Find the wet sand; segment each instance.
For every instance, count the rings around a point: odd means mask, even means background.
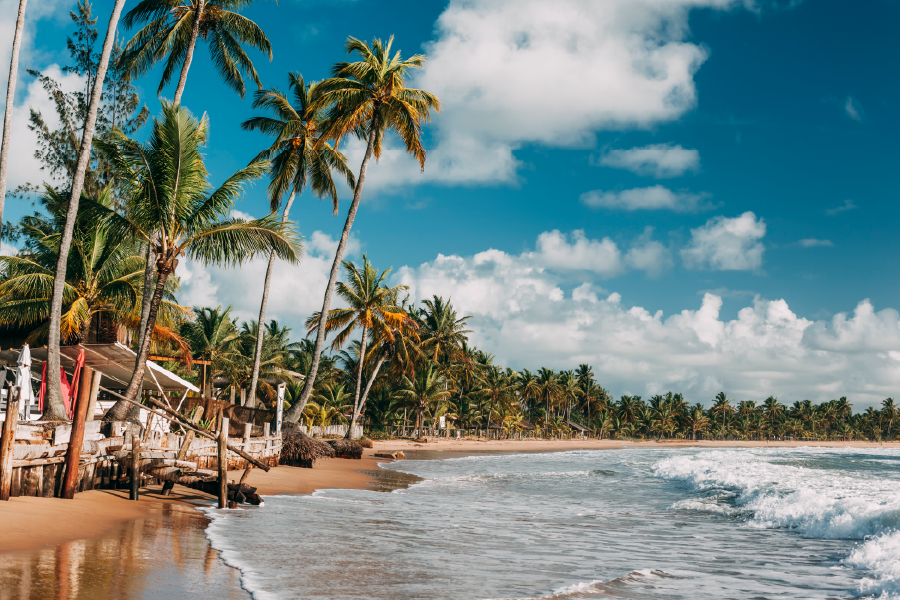
[[[128,501],[128,490],[97,490],[76,494],[74,501],[51,498],[14,498],[0,504],[0,600],[33,598],[64,599],[179,599],[189,597],[229,600],[250,597],[240,586],[240,573],[223,563],[204,535],[209,519],[195,508],[215,505],[215,497],[177,485],[170,496],[162,497],[159,486],[142,488],[140,502]],[[402,484],[376,475],[380,460],[368,456],[360,460],[328,459],[317,461],[315,468],[276,467],[267,472],[254,469],[247,480],[261,495],[306,494],[322,488],[393,489]],[[244,471],[229,472],[229,479],[239,480]]]

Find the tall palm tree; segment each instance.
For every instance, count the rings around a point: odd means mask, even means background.
[[[152,245],[156,258],[156,281],[147,327],[152,330],[165,284],[183,255],[204,264],[235,265],[260,254],[265,255],[274,250],[281,259],[296,261],[300,253],[299,241],[292,229],[274,216],[249,221],[228,216],[246,183],[263,176],[268,165],[264,162],[255,163],[236,172],[216,190],[211,190],[202,154],[208,135],[207,119],[198,120],[184,108],[163,101],[163,117],[156,120],[148,143],[141,144],[120,134],[100,145],[107,158],[115,164],[128,198],[126,214],[122,215],[98,204],[92,206],[109,230],[127,232],[142,243]],[[142,381],[150,346],[150,335],[140,343],[133,377],[124,395],[130,401],[136,397]],[[128,412],[129,405],[121,399],[106,415],[107,420],[122,420]]]
[[[306,84],[301,74],[292,72],[287,76],[294,103],[277,89],[257,91],[253,108],[264,108],[273,113],[273,117],[264,116],[254,117],[241,124],[244,130],[257,130],[274,137],[274,142],[253,160],[271,160],[269,192],[272,212],[280,210],[282,197],[287,193],[288,199],[283,208],[282,221],[286,223],[296,194],[301,194],[308,184],[317,196],[330,198],[337,213],[338,198],[332,174],[333,170],[343,175],[352,190],[355,182],[352,172],[347,166],[345,156],[326,141],[318,139],[324,110],[310,110],[311,95],[315,93],[315,86]],[[258,322],[264,322],[275,258],[273,252],[269,258],[265,279]],[[249,398],[255,398],[263,340],[260,328],[254,352],[254,362],[249,394]]]
[[[325,339],[326,322],[340,266],[358,208],[369,162],[373,155],[378,159],[381,155],[383,136],[389,130],[395,130],[405,145],[408,152],[414,155],[424,171],[425,153],[421,138],[422,123],[430,120],[431,110],[440,111],[440,101],[430,92],[405,87],[405,76],[410,69],[421,68],[425,62],[424,54],[402,60],[398,51],[392,58],[390,54],[393,37],[385,44],[376,38],[370,48],[369,43],[350,37],[346,46],[348,54],[357,53],[361,60],[352,63],[342,62],[334,64],[331,77],[318,85],[314,106],[329,108],[322,138],[338,140],[349,134],[364,136],[367,141],[366,151],[362,161],[344,227],[338,245],[323,300],[313,359],[306,377],[310,382],[315,380]],[[307,387],[301,397],[300,406],[307,401],[312,390]]]
[[[887,423],[887,439],[891,440],[891,432],[893,421],[900,417],[900,410],[895,405],[894,398],[887,398],[882,403],[881,415]]]
[[[361,330],[359,361],[358,370],[355,377],[354,412],[359,408],[360,397],[369,331],[380,329],[398,328],[403,326],[408,317],[403,309],[395,304],[398,292],[408,288],[402,285],[389,288],[384,284],[391,268],[379,273],[368,260],[367,256],[363,254],[363,264],[361,269],[350,260],[343,263],[348,279],[348,283],[340,282],[337,287],[338,294],[349,306],[345,308],[331,310],[325,323],[326,334],[336,332],[331,349],[336,350],[345,344],[356,328]],[[317,331],[323,322],[318,313],[314,313],[306,323],[309,332]]]
[[[47,365],[49,373],[54,374],[60,372],[60,324],[66,276],[67,262],[80,201],[84,185],[86,172],[89,165],[94,133],[110,56],[114,45],[116,28],[125,0],[115,0],[99,61],[82,134],[76,166],[73,174],[66,219],[61,236],[51,298]],[[57,377],[51,375],[48,379],[48,409],[43,418],[50,420],[66,420],[66,413],[62,398],[61,380]]]
[[[17,77],[19,53],[21,46],[27,0],[20,0],[16,23],[11,56],[2,137],[2,145],[0,145],[0,229],[2,229],[7,181],[7,173],[9,153],[11,145],[11,126],[14,100]]]
[[[233,343],[239,336],[234,321],[231,317],[232,306],[228,306],[224,311],[220,305],[214,308],[193,307],[194,319],[183,324],[180,330],[181,336],[189,343],[193,358],[210,362],[201,371],[203,375],[201,379],[201,394],[205,397],[209,397],[213,374],[217,371],[225,370],[232,363]]]
[[[443,376],[433,364],[428,364],[417,371],[414,379],[404,376],[399,394],[413,403],[416,413],[416,437],[422,437],[424,427],[425,411],[437,403],[450,397],[452,392]]]
[[[246,90],[242,73],[248,76],[262,89],[262,84],[251,60],[242,47],[243,43],[264,52],[272,61],[272,50],[269,40],[257,24],[236,12],[252,3],[254,0],[142,0],[123,18],[123,23],[128,29],[140,23],[147,23],[126,45],[121,61],[128,74],[135,77],[146,75],[158,62],[165,60],[165,66],[157,92],[159,95],[177,69],[180,73],[173,101],[176,106],[180,104],[198,38],[208,42],[210,57],[225,84],[243,98]]]
[[[722,430],[722,438],[724,441],[726,434],[726,420],[727,414],[731,412],[731,399],[728,398],[725,392],[721,392],[716,395],[713,408],[710,410],[714,413],[721,413],[722,423],[721,432]]]
[[[144,268],[144,259],[136,253],[137,246],[127,237],[109,235],[82,213],[77,220],[67,267],[63,311],[61,317],[61,341],[71,344],[83,341],[97,318],[102,316],[106,324],[134,328],[134,314],[140,298],[140,281]],[[27,249],[19,256],[1,256],[0,261],[4,276],[0,280],[0,324],[31,328],[27,341],[31,344],[44,344],[49,336],[50,295],[59,248],[60,230],[65,222],[66,198],[48,186],[40,201],[50,214],[49,220],[26,216],[22,223]],[[152,333],[158,341],[178,341],[170,328],[187,313],[187,309],[172,302],[174,286],[170,286],[162,306],[164,327],[159,327]],[[94,201],[110,206],[113,198],[105,189]]]

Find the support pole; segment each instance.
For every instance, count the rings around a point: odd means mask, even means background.
[[[280,436],[283,422],[283,407],[286,387],[284,383],[278,385],[278,390],[276,404],[276,413],[275,436]]]
[[[141,450],[141,439],[137,431],[132,437],[131,473],[131,480],[130,499],[135,501],[139,500],[140,472],[139,466]]]
[[[195,434],[193,430],[187,430],[184,440],[180,448],[177,456],[177,460],[184,460],[189,450]],[[192,424],[196,425],[202,417],[204,412],[204,406],[199,405],[195,415],[189,420]],[[162,490],[162,495],[166,496],[170,495],[171,491],[174,487],[175,483],[172,481],[165,481]]]
[[[0,438],[0,500],[9,501],[12,479],[12,449],[18,420],[19,388],[11,385],[8,389],[8,396],[6,418]]]
[[[84,440],[85,424],[91,394],[93,369],[84,365],[79,381],[71,433],[67,449],[63,484],[60,497],[73,500],[77,484],[82,446]]]
[[[218,471],[219,483],[218,506],[221,509],[226,508],[227,504],[227,440],[229,425],[229,418],[222,416],[222,425],[219,436],[218,445]]]

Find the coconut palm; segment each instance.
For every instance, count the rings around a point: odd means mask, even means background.
[[[216,371],[224,371],[232,364],[234,342],[239,336],[235,323],[231,316],[232,307],[230,306],[223,310],[221,306],[213,308],[205,308],[197,307],[193,309],[194,319],[181,325],[180,334],[190,345],[192,358],[210,362],[207,368],[202,369],[201,386],[201,394],[205,397],[209,397],[213,375]]]
[[[180,73],[173,102],[176,107],[180,104],[198,38],[208,42],[210,57],[224,83],[243,98],[246,91],[243,75],[247,75],[262,89],[262,84],[252,62],[241,45],[249,45],[272,57],[271,45],[264,32],[253,21],[235,12],[251,4],[254,0],[141,0],[122,20],[127,30],[138,24],[147,23],[127,44],[121,59],[124,69],[133,77],[145,76],[157,63],[165,60],[165,66],[157,92],[159,95],[177,69]]]
[[[431,300],[427,299],[422,301],[424,308],[419,310],[418,316],[422,333],[422,350],[432,361],[446,364],[461,360],[463,356],[462,350],[470,330],[465,329],[466,323],[471,317],[467,316],[459,317],[449,300],[445,301],[442,297],[434,296]]]
[[[217,189],[211,190],[201,151],[207,141],[208,119],[197,120],[187,109],[164,102],[162,119],[156,119],[148,143],[141,144],[120,134],[100,145],[107,158],[115,164],[128,198],[126,214],[120,214],[96,203],[92,207],[110,231],[126,232],[141,242],[152,246],[156,257],[156,281],[148,322],[148,331],[152,329],[166,282],[177,266],[180,255],[204,264],[236,265],[255,256],[266,255],[273,250],[282,259],[296,262],[300,253],[299,241],[292,229],[272,215],[254,221],[227,217],[247,183],[262,176],[268,165],[264,162],[254,163],[236,172]],[[141,384],[150,345],[150,335],[140,343],[134,374],[124,396],[129,400],[135,399]],[[120,420],[128,413],[128,404],[120,399],[107,415],[107,419]]]
[[[895,405],[893,398],[887,398],[882,403],[881,415],[883,419],[887,424],[886,438],[890,441],[893,421],[900,417],[900,410]]]
[[[65,286],[67,264],[74,228],[85,180],[85,175],[90,162],[94,133],[110,56],[114,44],[117,25],[125,0],[115,0],[99,61],[82,133],[82,137],[75,169],[73,173],[65,224],[62,230],[51,298],[47,366],[50,374],[60,372],[60,337],[61,315]],[[61,380],[52,375],[48,380],[48,409],[43,417],[49,420],[61,420],[66,418],[66,413],[62,398]]]
[[[722,439],[725,439],[727,425],[726,422],[726,418],[732,409],[730,405],[732,400],[728,398],[725,392],[721,392],[715,396],[714,405],[711,410],[714,413],[721,413],[721,426],[720,430],[722,435]]]
[[[401,285],[390,288],[384,284],[391,268],[379,273],[368,260],[367,255],[363,255],[363,264],[361,269],[350,260],[343,263],[348,279],[348,283],[340,282],[337,287],[338,294],[349,306],[345,308],[331,310],[325,323],[326,334],[336,332],[331,349],[336,350],[345,344],[355,329],[361,329],[359,360],[355,381],[355,390],[353,400],[354,414],[360,406],[360,397],[369,331],[375,330],[386,331],[403,327],[409,318],[401,307],[396,305],[398,292],[408,287]],[[323,322],[319,313],[314,313],[306,323],[309,332],[317,331]]]
[[[422,437],[424,426],[425,412],[437,403],[450,397],[452,393],[447,381],[434,364],[429,363],[418,370],[414,378],[404,377],[398,394],[411,402],[416,411],[416,437]]]
[[[60,333],[61,341],[72,344],[84,341],[91,327],[102,314],[105,324],[133,329],[136,319],[135,312],[140,296],[140,281],[144,268],[144,258],[136,254],[136,245],[127,238],[109,235],[81,214],[76,223],[66,273],[66,283]],[[60,234],[65,218],[66,202],[64,196],[48,186],[40,201],[51,216],[46,220],[35,217],[23,218],[22,226],[26,241],[26,250],[19,256],[0,256],[3,277],[0,281],[0,325],[28,328],[32,331],[26,341],[31,345],[44,344],[49,336],[50,293],[52,289],[54,274],[53,270],[58,254]],[[162,304],[161,326],[152,332],[156,340],[183,344],[171,329],[189,310],[172,302],[176,281],[172,280]],[[109,206],[113,199],[105,189],[94,201]]]
[[[306,379],[315,380],[325,339],[326,325],[333,293],[349,236],[359,205],[369,162],[374,154],[377,159],[381,156],[383,136],[389,130],[396,131],[409,153],[414,155],[424,171],[425,153],[421,138],[422,123],[430,120],[431,110],[440,111],[440,101],[430,92],[405,87],[405,77],[409,70],[422,67],[426,61],[424,55],[416,55],[408,59],[401,59],[399,51],[391,58],[390,53],[393,37],[385,44],[376,39],[371,46],[366,42],[350,37],[346,46],[348,54],[357,53],[361,60],[356,62],[342,62],[335,64],[332,70],[333,77],[318,84],[314,107],[328,107],[328,117],[325,121],[322,138],[340,140],[351,133],[367,139],[366,151],[362,161],[344,227],[338,245],[323,300],[313,359]],[[306,389],[300,400],[301,405],[307,401],[312,389]]]
[[[25,12],[27,0],[20,0],[15,28],[10,65],[2,137],[2,145],[0,145],[0,228],[2,228],[7,180],[7,172],[9,152],[11,145],[11,126],[17,77],[19,53],[21,46],[24,23]]]
[[[317,196],[330,198],[337,213],[338,197],[331,171],[342,174],[352,190],[355,182],[354,176],[346,164],[346,157],[327,142],[318,138],[323,110],[310,110],[310,99],[315,90],[314,85],[307,85],[300,74],[291,72],[288,77],[294,103],[277,89],[257,91],[253,107],[266,109],[275,115],[254,117],[241,124],[244,130],[257,130],[275,137],[274,143],[257,155],[254,161],[271,160],[269,192],[272,212],[279,211],[283,196],[288,195],[282,214],[282,221],[286,222],[296,194],[301,194],[308,184]],[[275,257],[273,252],[269,257],[258,321],[264,322]],[[254,364],[249,393],[249,398],[255,398],[263,339],[260,329],[254,352]]]

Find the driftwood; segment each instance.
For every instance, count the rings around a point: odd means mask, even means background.
[[[259,506],[263,501],[256,492],[257,488],[244,484],[234,484],[228,483],[228,500],[239,504],[246,503]]]
[[[334,448],[328,444],[309,437],[297,428],[288,428],[283,431],[283,440],[281,452],[280,464],[308,468],[312,468],[315,460],[322,458],[330,458],[335,456]]]
[[[362,459],[363,447],[354,441],[345,439],[338,439],[336,440],[329,440],[326,442],[333,447],[335,452],[335,457],[339,458],[354,459]]]

